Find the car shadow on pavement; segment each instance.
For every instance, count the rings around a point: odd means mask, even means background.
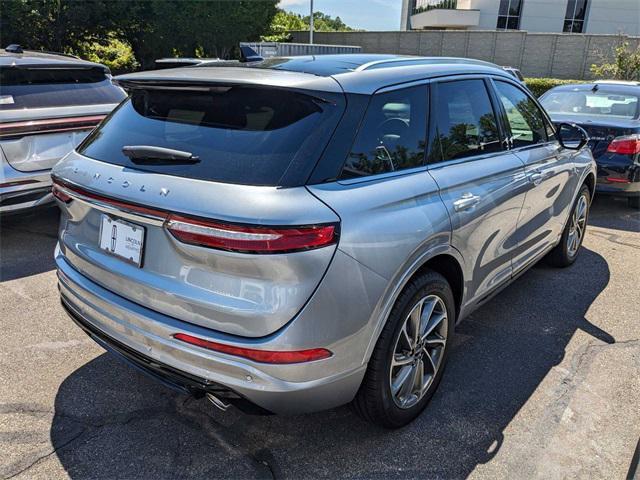
[[[626,199],[596,194],[590,210],[589,225],[603,228],[627,231],[636,233],[640,232],[640,210],[629,206]],[[613,216],[612,212],[617,212]]]
[[[57,240],[57,235],[60,212],[56,205],[36,209],[30,212],[0,217],[0,281],[6,281],[26,277],[55,269],[54,256],[54,251]]]
[[[383,430],[363,422],[346,407],[302,416],[247,416],[232,408],[223,414],[207,402],[176,394],[124,365],[111,355],[103,354],[65,378],[57,393],[51,437],[58,459],[72,478],[141,477],[145,478],[194,477],[270,478],[347,477],[372,478],[410,477],[435,478],[466,478],[478,465],[490,461],[501,448],[504,431],[552,368],[563,359],[568,342],[579,329],[606,343],[615,343],[614,338],[585,319],[587,309],[609,283],[609,269],[604,257],[585,248],[573,267],[557,270],[542,265],[534,268],[458,326],[448,369],[438,391],[424,413],[413,423],[398,431]]]

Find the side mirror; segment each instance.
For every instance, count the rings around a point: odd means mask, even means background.
[[[572,150],[580,150],[589,142],[589,134],[581,127],[572,123],[561,123],[557,129],[558,140],[563,147]]]

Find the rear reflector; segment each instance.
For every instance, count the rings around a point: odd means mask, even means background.
[[[614,138],[607,148],[608,153],[613,153],[625,155],[634,155],[640,153],[640,135],[632,135],[628,136]]]
[[[280,253],[305,250],[327,246],[335,242],[336,238],[335,225],[320,225],[297,227],[259,227],[225,224],[213,221],[194,219],[177,215],[170,215],[165,225],[175,238],[185,243],[224,250],[254,253]]]
[[[329,358],[332,354],[329,350],[322,348],[294,351],[271,351],[236,347],[206,340],[186,334],[180,333],[172,335],[176,339],[206,349],[249,359],[257,362],[273,364],[287,364],[307,362]]]
[[[630,180],[626,179],[627,178],[612,177],[608,177],[605,179],[609,182],[614,183],[630,183]]]

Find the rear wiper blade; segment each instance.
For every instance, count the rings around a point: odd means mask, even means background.
[[[130,158],[133,163],[138,164],[167,165],[194,164],[200,162],[199,157],[194,155],[190,152],[177,150],[154,146],[142,145],[136,145],[132,146],[123,146],[122,149],[123,154]]]

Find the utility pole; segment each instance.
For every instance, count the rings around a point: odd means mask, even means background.
[[[309,43],[313,45],[314,22],[314,15],[313,0],[310,0],[310,22]]]

